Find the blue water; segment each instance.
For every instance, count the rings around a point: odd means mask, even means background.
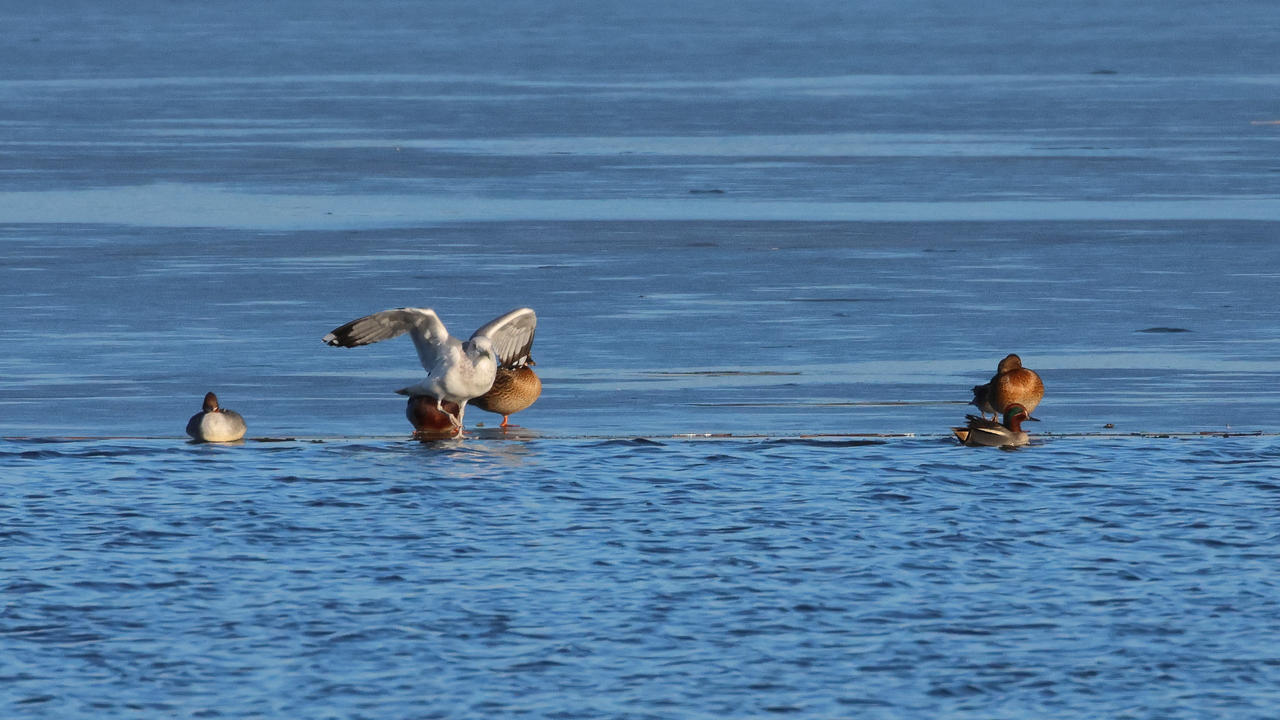
[[[1011,452],[965,452],[944,441],[690,441],[462,442],[439,445],[360,441],[204,447],[157,441],[28,444],[4,448],[4,463],[25,478],[6,491],[2,676],[13,714],[42,716],[379,717],[648,717],[787,714],[817,717],[1267,717],[1280,699],[1280,632],[1274,618],[1279,452],[1274,438],[1170,440],[1113,438]]]
[[[1270,4],[1175,2],[1145,7],[1037,2],[969,8],[929,3],[373,3],[59,3],[5,10],[0,108],[0,717],[379,718],[474,717],[1273,718],[1280,696],[1279,522],[1280,416],[1280,172],[1276,11]],[[342,351],[319,341],[329,329],[370,311],[430,305],[458,335],[523,304],[540,313],[534,353],[546,392],[507,432],[476,408],[462,440],[414,442],[396,389],[422,377],[407,340]],[[1017,451],[960,448],[950,436],[970,394],[1008,351],[1042,374],[1048,389],[1031,446]],[[209,389],[249,421],[249,438],[232,446],[190,445],[181,432]]]

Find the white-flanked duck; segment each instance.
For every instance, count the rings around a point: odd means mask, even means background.
[[[205,395],[202,411],[192,416],[187,424],[186,433],[197,441],[204,442],[232,442],[242,439],[246,432],[246,424],[242,416],[237,412],[220,407],[217,397],[212,391]]]

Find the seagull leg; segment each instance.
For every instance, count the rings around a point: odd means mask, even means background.
[[[443,408],[443,401],[441,398],[437,398],[436,408],[439,412],[448,416],[455,432],[460,430],[462,426],[461,417],[461,407],[458,415],[456,416]]]

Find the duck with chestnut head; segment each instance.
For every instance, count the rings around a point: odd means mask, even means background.
[[[969,446],[1016,447],[1029,444],[1029,434],[1021,429],[1022,422],[1039,420],[1030,416],[1026,408],[1015,403],[1006,408],[1003,423],[972,415],[966,415],[967,423],[966,427],[953,427],[952,431],[961,443]]]
[[[407,398],[406,417],[414,429],[415,436],[422,438],[441,438],[454,437],[460,433],[461,429],[453,424],[452,419],[459,411],[458,405],[448,401],[440,403],[441,408],[437,408],[437,398],[425,395],[418,395]]]

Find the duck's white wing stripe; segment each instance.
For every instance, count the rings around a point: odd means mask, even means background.
[[[333,330],[322,339],[331,346],[355,347],[382,341],[410,332],[423,366],[430,370],[439,354],[441,345],[448,337],[447,330],[433,310],[422,308],[400,308],[375,313],[352,321]]]
[[[530,308],[520,308],[502,315],[478,329],[472,334],[472,339],[482,336],[488,336],[492,342],[499,364],[505,367],[515,367],[523,365],[530,359],[531,347],[533,343],[537,320],[535,312]]]

